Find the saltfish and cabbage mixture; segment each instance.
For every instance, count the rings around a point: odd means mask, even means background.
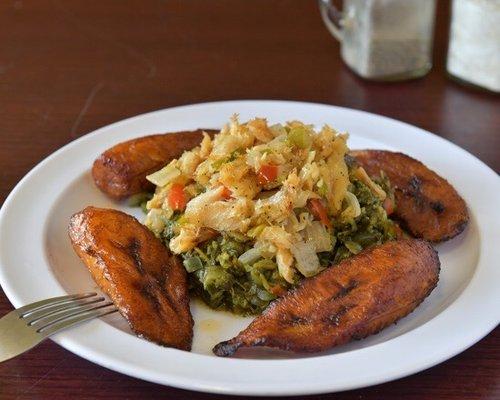
[[[393,194],[388,180],[383,174],[375,181],[348,155],[347,136],[326,125],[317,131],[311,126],[298,121],[269,125],[265,119],[256,118],[241,124],[235,116],[212,138],[206,133],[199,147],[186,152],[163,168],[146,178],[157,186],[154,196],[146,204],[147,214],[145,225],[175,253],[180,255],[189,274],[191,289],[211,307],[246,315],[257,314],[263,311],[271,301],[299,283],[303,278],[312,276],[371,245],[380,244],[395,238],[399,229],[388,217],[395,207]]]

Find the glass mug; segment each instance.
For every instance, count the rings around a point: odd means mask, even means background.
[[[429,71],[432,65],[432,42],[435,16],[436,0],[343,0],[343,10],[339,11],[330,0],[318,0],[322,18],[328,30],[341,44],[341,56],[345,63],[360,76],[367,79],[387,81],[411,79],[423,76]]]

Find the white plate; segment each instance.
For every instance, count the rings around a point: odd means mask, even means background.
[[[265,352],[256,359],[227,359],[214,357],[209,350],[214,344],[235,334],[248,323],[249,319],[234,317],[226,313],[214,312],[199,304],[191,304],[195,320],[195,336],[192,353],[164,348],[133,336],[118,314],[94,321],[56,335],[54,340],[67,349],[102,366],[145,380],[188,389],[210,392],[255,395],[292,395],[339,391],[385,382],[417,372],[443,361],[471,346],[495,327],[500,319],[499,217],[500,187],[498,176],[476,158],[451,143],[418,128],[387,118],[359,111],[325,105],[277,101],[232,101],[187,106],[163,110],[125,120],[100,129],[67,145],[40,163],[13,190],[0,211],[0,282],[7,296],[16,307],[44,298],[90,290],[96,287],[85,268],[71,249],[66,230],[70,215],[88,205],[113,207],[140,215],[134,210],[109,200],[94,187],[90,174],[91,164],[98,154],[114,144],[132,138],[157,132],[220,127],[234,113],[239,113],[242,121],[255,116],[266,116],[272,123],[296,119],[319,125],[327,123],[341,130],[350,131],[350,148],[384,148],[400,150],[420,160],[449,180],[466,200],[471,214],[471,223],[464,233],[454,240],[438,246],[442,267],[439,285],[430,296],[414,313],[379,334],[325,353],[304,357],[280,356],[270,360]]]

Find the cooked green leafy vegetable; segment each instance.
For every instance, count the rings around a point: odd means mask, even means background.
[[[190,274],[191,289],[205,301],[212,308],[229,310],[239,314],[250,315],[259,313],[280,293],[286,290],[289,286],[285,280],[279,275],[275,262],[270,259],[260,258],[250,263],[242,263],[237,259],[246,251],[250,249],[250,245],[239,241],[227,235],[223,235],[204,243],[191,251],[182,255],[186,269]]]
[[[272,300],[293,286],[279,275],[275,258],[266,258],[256,252],[248,238],[244,236],[224,234],[202,243],[191,251],[181,254],[185,268],[190,275],[190,285],[193,292],[199,296],[212,308],[228,310],[243,315],[253,315],[262,312]],[[370,246],[380,244],[395,238],[396,233],[394,224],[387,216],[380,199],[375,196],[363,182],[351,176],[349,191],[355,195],[359,202],[361,213],[358,217],[346,222],[339,218],[331,220],[333,228],[330,237],[332,250],[317,253],[322,268],[332,266]],[[175,236],[176,224],[182,214],[176,213],[174,217],[166,222],[162,238],[166,243]],[[386,179],[384,187],[389,196],[391,192],[389,183]],[[295,209],[296,213],[301,214],[305,209]]]

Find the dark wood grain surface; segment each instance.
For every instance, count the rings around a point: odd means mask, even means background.
[[[0,3],[0,205],[21,177],[42,159],[66,143],[99,127],[136,114],[177,105],[225,99],[288,99],[326,103],[360,109],[396,118],[431,131],[468,150],[496,171],[500,170],[500,100],[497,96],[462,86],[447,78],[444,67],[449,16],[449,1],[439,1],[434,54],[434,68],[425,78],[409,82],[388,84],[372,83],[360,80],[344,66],[339,57],[338,45],[322,26],[315,1],[309,0],[125,1],[5,0]],[[151,384],[112,372],[79,358],[49,341],[30,352],[0,365],[0,399],[118,399],[145,398],[216,399],[222,396],[200,394]],[[374,399],[500,399],[500,332],[499,328],[465,352],[446,362],[414,376],[366,389],[309,398]],[[0,297],[0,315],[9,312],[11,306],[3,293]]]

